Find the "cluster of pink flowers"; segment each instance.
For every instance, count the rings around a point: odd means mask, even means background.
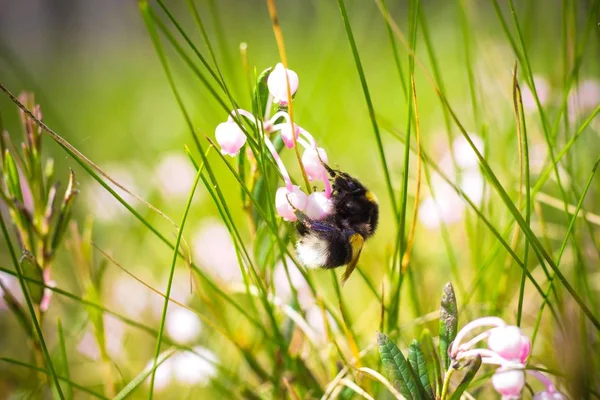
[[[278,188],[275,197],[275,204],[278,214],[287,221],[296,221],[295,209],[302,211],[311,219],[322,219],[332,211],[331,188],[327,172],[322,163],[328,163],[327,154],[323,148],[318,147],[314,137],[304,129],[292,122],[289,115],[285,109],[288,105],[288,98],[294,95],[298,88],[299,83],[298,76],[295,72],[278,63],[267,78],[267,85],[269,92],[266,110],[262,123],[251,113],[243,109],[238,109],[231,112],[227,121],[218,125],[215,132],[215,136],[223,155],[236,156],[247,141],[244,131],[235,119],[237,115],[244,117],[260,131],[265,144],[276,163],[285,182],[285,186]],[[316,191],[308,195],[299,187],[293,184],[285,166],[270,139],[274,134],[279,134],[287,148],[291,149],[299,143],[304,149],[301,161],[309,181],[323,181],[324,191]],[[271,110],[273,103],[278,108],[271,116]]]
[[[558,392],[550,380],[543,374],[535,370],[526,370],[526,364],[531,351],[531,340],[523,334],[519,327],[508,324],[499,317],[483,317],[470,322],[459,331],[448,353],[454,362],[469,360],[480,356],[483,364],[489,364],[498,365],[498,368],[492,377],[492,383],[496,391],[502,395],[502,399],[519,399],[525,383],[525,372],[535,377],[543,383],[547,390],[534,394],[534,400],[567,400],[562,393]],[[490,327],[468,341],[463,341],[470,332],[481,327]],[[476,344],[487,339],[487,348],[475,348]]]

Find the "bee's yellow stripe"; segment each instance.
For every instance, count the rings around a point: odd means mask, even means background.
[[[366,199],[370,202],[376,204],[378,203],[377,197],[375,196],[373,192],[369,191],[367,191],[365,195]]]

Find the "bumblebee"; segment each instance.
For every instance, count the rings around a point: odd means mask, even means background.
[[[357,180],[346,173],[331,168],[323,162],[332,182],[332,196],[333,210],[331,214],[320,220],[313,220],[298,210],[294,211],[297,217],[296,228],[300,237],[296,246],[296,252],[299,259],[306,267],[330,269],[342,266],[347,266],[341,278],[342,286],[356,267],[364,242],[374,234],[378,224],[379,208],[375,195]]]

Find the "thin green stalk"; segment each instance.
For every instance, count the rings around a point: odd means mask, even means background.
[[[151,375],[154,377],[156,369],[176,352],[176,348],[171,348],[162,353],[158,359],[152,365],[145,368],[133,379],[115,396],[113,400],[123,400],[127,398],[134,392],[137,387],[141,384]],[[152,385],[151,389],[150,393],[152,393]]]
[[[70,380],[69,362],[67,356],[65,339],[61,320],[58,318],[57,324],[59,343],[59,347],[61,356],[63,363],[63,372],[65,377]],[[67,384],[66,399],[72,399],[73,395],[72,384]]]
[[[559,251],[556,262],[557,267],[559,265],[563,254],[572,231],[573,231],[578,214],[583,204],[585,197],[591,186],[594,177],[600,163],[600,157],[598,157],[593,167],[583,192],[579,200],[575,210],[572,216],[564,238]],[[540,307],[532,335],[532,345],[535,344],[535,340],[541,321],[542,314],[547,301],[545,298]],[[546,298],[554,284],[554,280],[556,276],[555,272],[549,280],[547,289],[546,290]]]
[[[421,149],[421,156],[424,163],[434,169],[444,181],[450,185],[458,195],[462,197],[485,225],[521,268],[525,267],[523,262],[513,250],[503,237],[485,215],[474,203],[461,188],[448,177],[445,172],[440,169],[429,157],[425,151]],[[527,276],[530,280],[540,295],[545,296],[545,293],[529,271],[526,271]],[[554,311],[553,314],[559,322],[558,316]],[[397,136],[398,140],[403,141],[403,137]],[[416,152],[416,148],[411,150]]]
[[[400,192],[400,207],[398,215],[399,222],[397,230],[395,254],[391,272],[391,277],[394,282],[397,268],[398,282],[391,297],[390,315],[388,319],[388,331],[395,328],[399,317],[400,303],[400,294],[403,282],[403,276],[401,264],[406,250],[405,236],[406,216],[406,211],[408,203],[408,184],[410,153],[411,131],[413,123],[414,105],[414,100],[412,95],[408,96],[407,120],[407,124],[404,142],[405,143],[403,159],[403,177]],[[408,57],[408,73],[412,83],[414,79],[414,52],[416,48],[416,41],[418,21],[419,5],[419,0],[411,0],[409,3],[409,41],[410,45]]]
[[[384,20],[386,24],[386,30],[389,38],[394,60],[395,65],[398,72],[402,87],[405,98],[408,98],[408,94],[406,80],[402,68],[399,55],[398,50],[393,32],[389,22],[389,11],[386,4],[386,0],[381,0],[382,8],[383,8]]]
[[[182,238],[185,225],[195,192],[202,173],[202,168],[197,173],[186,205],[178,231],[169,274],[161,318],[153,364],[153,369],[150,383],[149,394],[149,399],[152,399],[155,377],[155,371],[160,353],[161,344],[169,301],[177,259],[178,259],[178,251]]]
[[[556,157],[555,163],[553,163],[544,169],[533,188],[532,193],[533,198],[541,189],[547,180],[559,161],[566,155],[575,142],[579,139],[581,135],[592,121],[597,115],[600,111],[600,105],[598,105],[590,115],[584,121],[575,134],[570,139],[561,150]]]
[[[548,153],[550,156],[551,161],[554,166],[554,173],[557,184],[562,197],[565,215],[568,221],[568,197],[562,184],[558,168],[556,164],[556,158],[554,154],[554,143],[550,131],[548,121],[538,95],[536,85],[534,80],[531,66],[525,44],[512,0],[508,0],[512,17],[517,33],[517,37],[523,53],[525,71],[528,77],[530,86],[540,117],[546,142]]]
[[[225,83],[222,78],[216,74],[190,38],[167,7],[165,5],[162,0],[157,0],[157,2],[160,7],[164,12],[188,45],[199,59],[211,76],[226,93]]]
[[[285,348],[285,341],[279,329],[272,307],[267,298],[267,292],[262,281],[256,271],[251,258],[248,253],[244,245],[236,225],[234,223],[223,194],[207,159],[202,145],[197,136],[189,114],[186,109],[172,76],[163,48],[157,35],[156,29],[153,22],[152,13],[146,2],[141,2],[140,8],[154,45],[168,80],[169,84],[194,140],[211,181],[210,185],[202,176],[203,181],[207,187],[212,187],[210,194],[213,188],[227,217],[223,219],[228,229],[237,238],[237,242],[243,253],[255,280],[255,284],[261,293],[260,299],[267,313],[277,341],[279,348]],[[289,361],[289,353],[283,352],[286,361]],[[262,330],[266,333],[265,328],[261,326]]]
[[[37,337],[38,342],[41,348],[48,370],[49,374],[52,379],[58,394],[61,400],[64,400],[64,395],[60,386],[54,366],[44,339],[42,330],[39,322],[36,313],[31,297],[28,286],[26,283],[22,269],[10,239],[8,231],[2,216],[0,214],[0,227],[4,236],[10,255],[16,271],[29,313],[33,323]]]
[[[340,12],[351,49],[359,77],[366,102],[374,133],[380,158],[381,164],[384,174],[385,181],[393,213],[394,216],[398,215],[398,210],[396,205],[395,196],[387,163],[382,140],[374,109],[360,58],[348,16],[344,0],[338,0],[338,4]]]
[[[479,101],[476,90],[475,82],[475,78],[473,70],[471,50],[471,39],[473,36],[469,30],[468,17],[467,12],[468,8],[464,4],[464,0],[459,0],[458,5],[462,31],[462,39],[464,43],[465,57],[465,61],[466,67],[472,108],[475,125],[478,130],[481,126],[479,108]]]
[[[517,124],[517,128],[521,133],[519,136],[523,152],[522,168],[524,169],[525,181],[525,218],[528,227],[530,227],[531,217],[531,193],[530,170],[529,154],[527,130],[522,101],[521,92],[518,82],[516,64],[515,69],[513,82],[515,114]],[[521,322],[525,288],[525,275],[524,271],[527,267],[528,262],[529,242],[526,241],[523,259],[525,267],[521,276],[517,314],[517,326],[520,326]],[[543,301],[547,301],[548,292]],[[522,123],[522,129],[520,126]]]

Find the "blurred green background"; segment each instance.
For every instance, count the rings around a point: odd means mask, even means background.
[[[195,173],[185,154],[183,145],[194,145],[151,42],[135,1],[0,0],[0,80],[14,93],[33,90],[47,124],[118,181],[179,222]],[[360,267],[378,290],[389,288],[389,265],[394,243],[395,228],[372,127],[352,55],[335,0],[281,1],[277,2],[290,68],[298,73],[301,84],[294,103],[295,121],[313,134],[328,153],[330,163],[355,176],[379,196],[381,208],[380,230],[363,250]],[[468,131],[482,138],[486,159],[516,203],[519,179],[517,141],[512,104],[512,71],[516,59],[489,1],[421,1],[450,104]],[[471,317],[502,309],[506,318],[513,318],[520,271],[515,267],[508,276],[509,288],[503,301],[492,295],[508,260],[504,250],[490,263],[476,287],[471,283],[496,240],[461,200],[446,198],[448,230],[461,282],[452,274],[437,212],[425,204],[430,191],[423,180],[420,222],[417,226],[410,283],[402,293],[401,326],[409,326],[439,308],[439,291],[449,279],[459,286],[459,306],[465,294],[474,294],[468,306]],[[93,242],[123,266],[160,291],[164,291],[172,253],[92,179],[52,141],[45,138],[46,155],[54,159],[65,184],[69,167],[75,170],[81,192],[76,204],[76,218],[82,226],[86,218],[94,218]],[[408,107],[394,62],[385,23],[373,1],[356,0],[346,3],[380,127],[395,191],[400,192],[404,147],[390,132],[404,136]],[[251,109],[250,96],[240,57],[240,43],[247,43],[249,63],[259,72],[280,60],[265,2],[256,0],[214,0],[197,2],[226,79],[241,107]],[[517,1],[517,8],[535,77],[541,82],[537,88],[551,117],[564,95],[563,26],[565,8],[569,12],[568,39],[581,40],[591,2]],[[227,291],[240,280],[233,245],[205,188],[198,188],[184,236],[198,265],[213,275]],[[45,326],[51,349],[56,349],[56,322],[59,316],[66,328],[72,380],[102,392],[103,372],[83,306],[55,294]],[[236,350],[193,314],[172,305],[165,334],[179,342],[207,349],[234,380],[256,385]],[[157,329],[163,299],[108,262],[100,290],[102,303],[108,308]],[[600,44],[597,26],[587,40],[582,65],[569,97],[570,123],[560,128],[556,151],[600,102]],[[107,341],[115,377],[126,382],[153,359],[154,337],[106,316]],[[157,380],[157,398],[201,398],[197,395],[221,396],[218,382],[229,384],[210,364],[179,358]],[[449,145],[441,105],[427,76],[418,66],[415,73],[423,148],[438,166],[453,175],[447,161]],[[228,117],[168,45],[166,49],[172,70],[199,137],[214,136],[214,128]],[[212,304],[212,292],[190,291],[190,275],[182,262],[175,275],[174,298],[210,315],[211,306],[224,309],[216,324],[233,327],[232,334],[261,355],[257,334],[225,306]],[[343,289],[361,349],[372,342],[379,325],[379,304],[361,279],[355,275]],[[600,148],[600,125],[596,119],[569,153],[565,179],[582,188]],[[28,361],[28,348],[16,319],[0,304],[0,355]],[[214,153],[210,157],[238,225],[249,245],[254,240],[241,206],[239,185]],[[503,232],[508,222],[508,212],[474,167],[467,179],[491,221]],[[20,398],[37,387],[29,371],[0,361],[0,398]],[[532,163],[546,163],[544,135],[530,95],[524,94]],[[568,225],[560,208],[541,205],[548,228],[547,244],[557,249]],[[67,250],[54,262],[53,277],[59,288],[80,293]],[[4,127],[16,142],[20,140],[17,109],[6,96],[0,96],[0,110]],[[166,2],[200,49],[206,50],[183,0]],[[593,298],[598,298],[598,256],[589,236],[582,234],[582,250],[590,267]],[[168,222],[131,197],[125,197],[164,234],[174,241],[176,230]],[[536,355],[549,367],[560,361],[548,351],[555,339],[550,323]],[[321,295],[335,302],[330,273],[311,271]],[[525,311],[526,325],[533,326],[540,299],[528,284]],[[391,15],[406,34],[407,6],[405,1],[388,1]],[[590,212],[600,213],[597,200],[600,183],[596,178],[584,204]],[[409,221],[413,211],[416,165],[413,154],[409,175]],[[432,66],[419,32],[416,53],[427,70]],[[0,266],[12,269],[4,241],[0,245]],[[473,69],[476,99],[472,102],[467,65]],[[548,195],[558,198],[557,186],[551,181],[544,188]],[[283,278],[274,291],[284,297],[289,288]],[[397,45],[405,73],[408,59],[405,47]],[[572,68],[576,48],[569,48],[567,68]],[[459,140],[454,150],[473,157]],[[291,151],[283,156],[288,166],[296,165]],[[418,329],[399,336],[408,343]],[[17,281],[5,274],[0,277],[18,288]],[[564,263],[572,270],[574,256],[570,253]],[[315,299],[309,298],[303,309],[314,309]],[[98,264],[105,260],[100,252],[93,253]],[[320,325],[318,313],[310,322]],[[450,136],[460,136],[455,126]]]

